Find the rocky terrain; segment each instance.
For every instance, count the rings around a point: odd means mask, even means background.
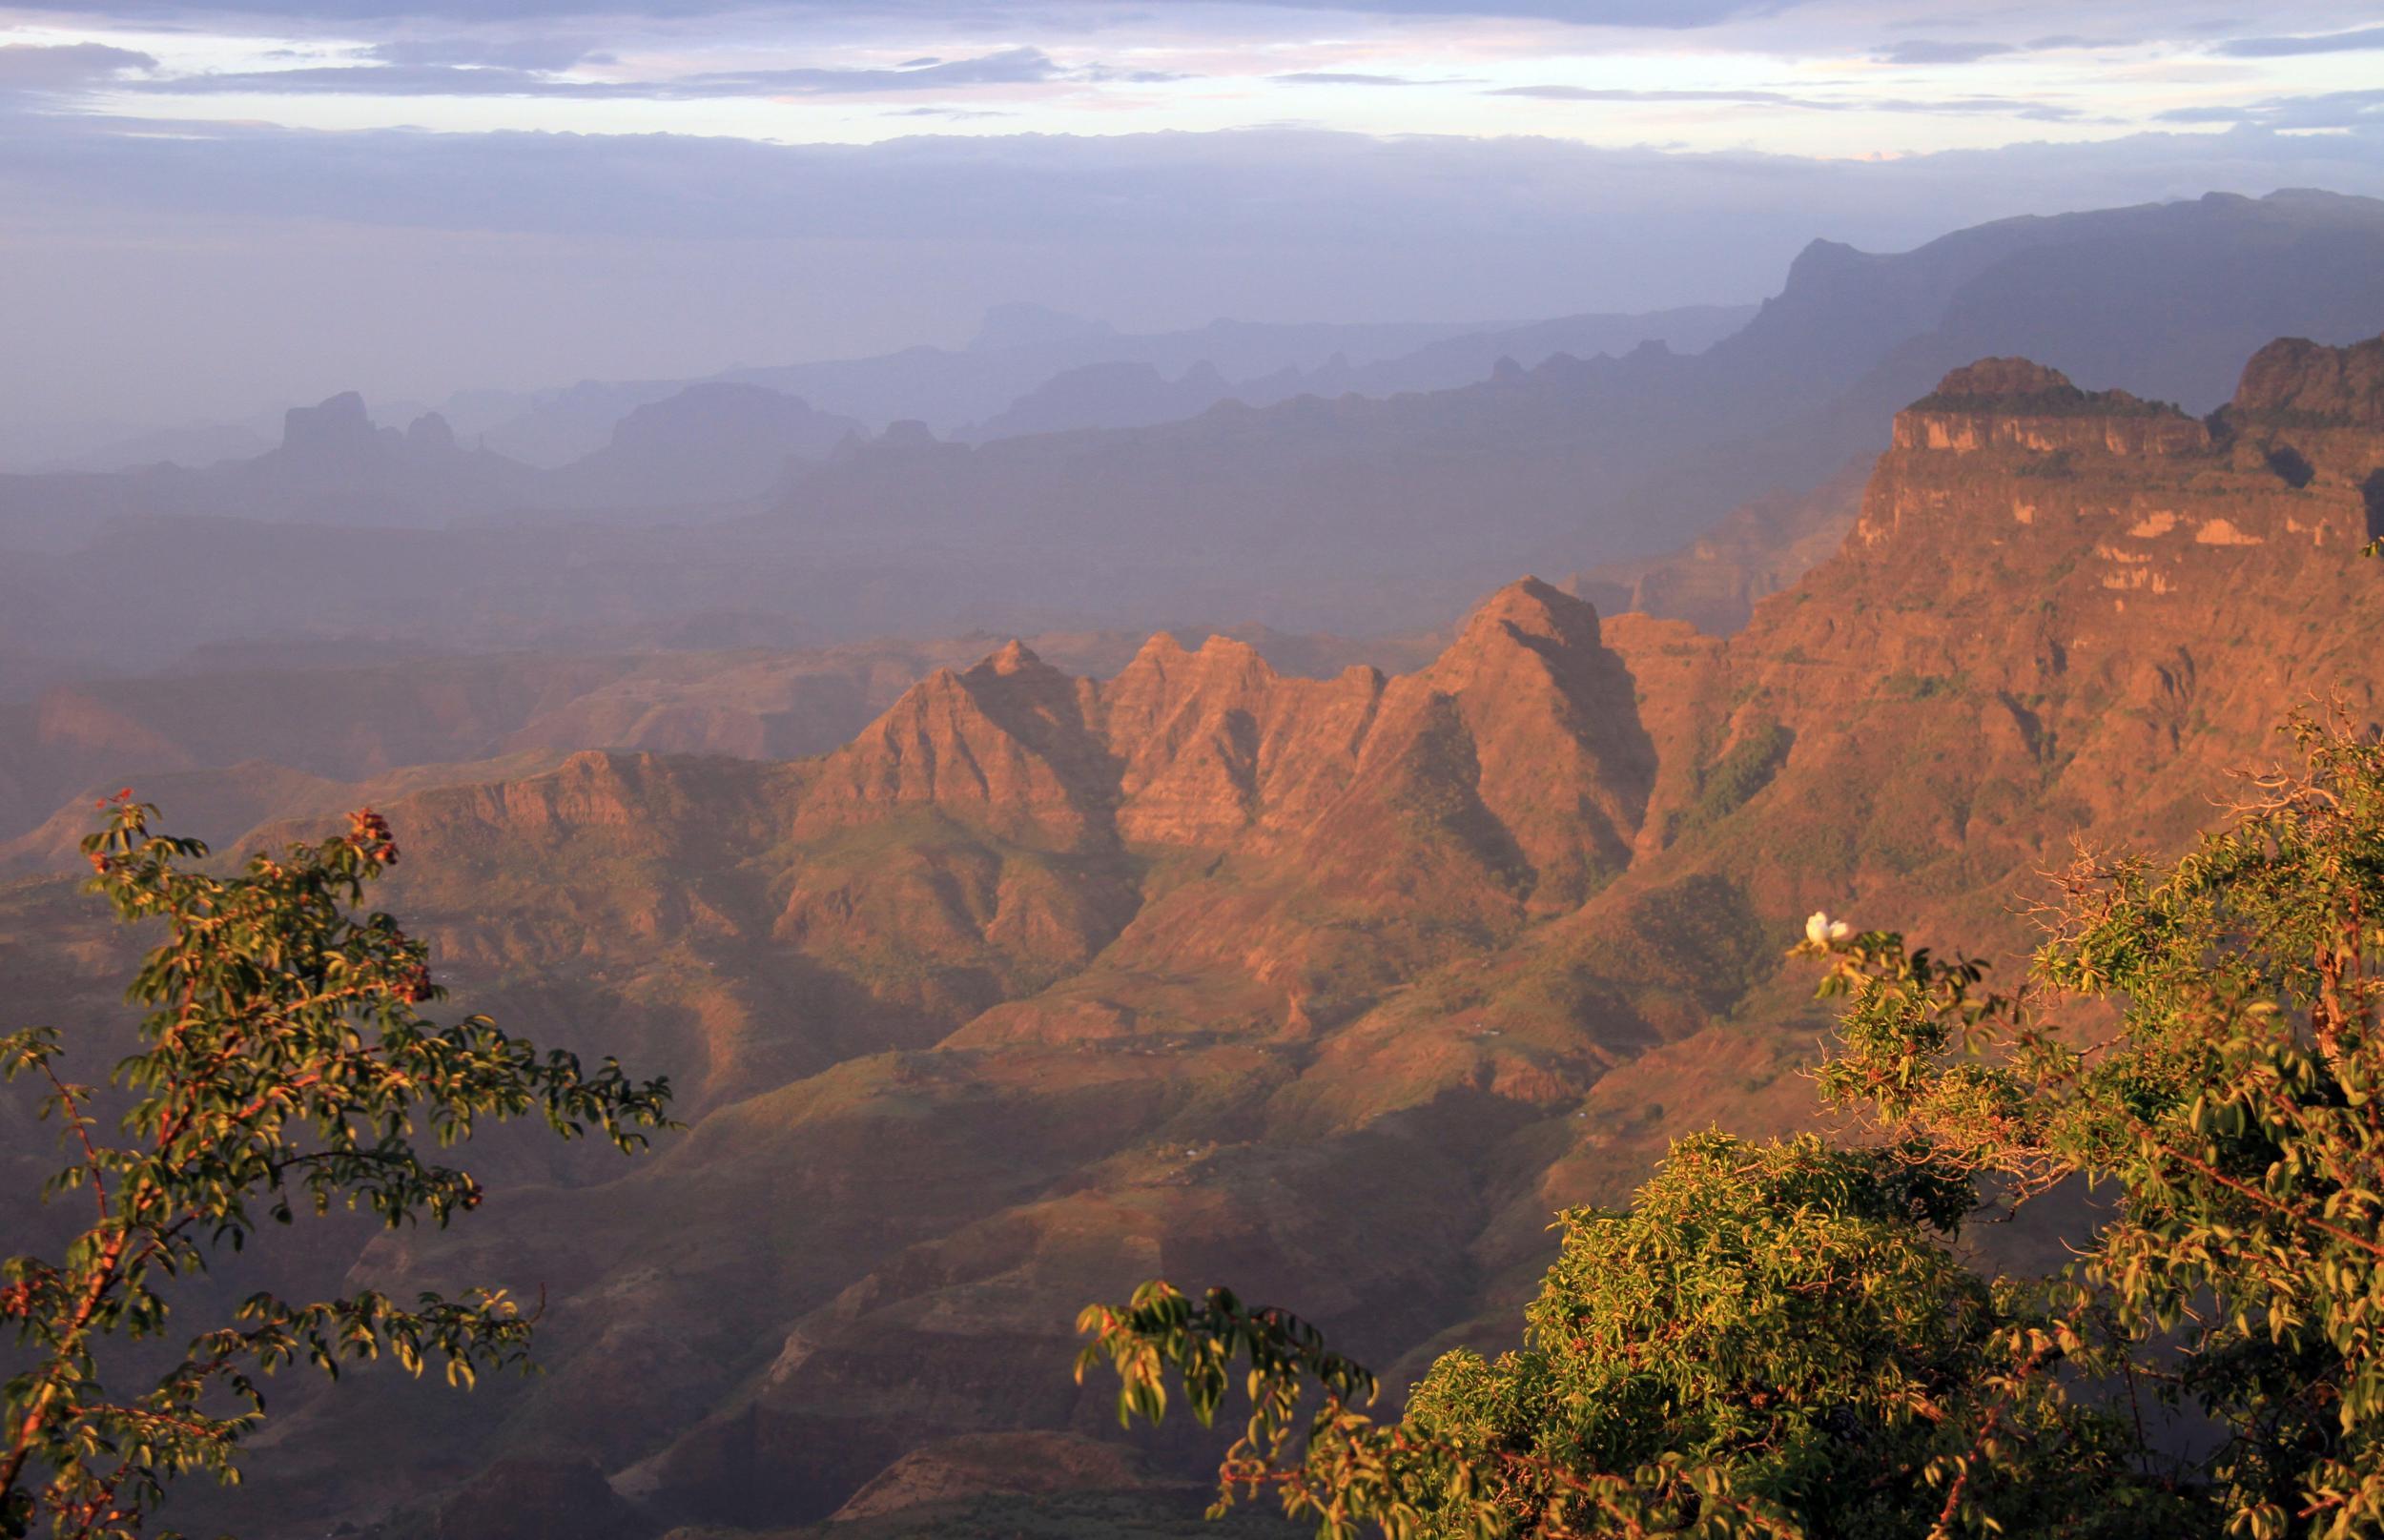
[[[1016,643],[918,679],[845,746],[810,759],[594,750],[538,773],[409,791],[385,808],[407,852],[385,901],[433,937],[456,1006],[674,1076],[690,1129],[635,1169],[492,1142],[492,1210],[444,1234],[403,1232],[336,1255],[353,1280],[399,1286],[494,1278],[545,1296],[545,1376],[461,1398],[377,1379],[277,1402],[274,1477],[205,1514],[288,1534],[353,1521],[399,1536],[524,1532],[564,1513],[588,1533],[782,1530],[834,1515],[896,1533],[903,1510],[1147,1487],[1160,1509],[1206,1447],[1185,1427],[1119,1446],[1104,1390],[1068,1382],[1073,1310],[1154,1275],[1235,1287],[1309,1316],[1357,1357],[1403,1373],[1454,1340],[1498,1342],[1550,1254],[1549,1211],[1627,1191],[1672,1133],[1717,1121],[1757,1133],[1811,1117],[1805,1063],[1824,1025],[1778,955],[1812,908],[2010,954],[2027,935],[2012,907],[2076,835],[2169,849],[2206,820],[2224,771],[2274,757],[2280,714],[2329,698],[2376,719],[2384,575],[2356,553],[2384,530],[2384,339],[2341,349],[2288,340],[2259,351],[2229,403],[2206,420],[2004,357],[1956,370],[1895,422],[1839,551],[1768,597],[1738,582],[1752,617],[1728,639],[1522,580],[1498,589],[1422,667],[1291,676],[1244,643],[1155,638],[1100,679]],[[0,889],[0,966],[48,1019],[98,1019],[124,952],[62,878]],[[355,1457],[395,1417],[412,1428],[405,1461]]]
[[[577,749],[603,747],[781,760],[837,748],[932,670],[978,659],[992,643],[979,636],[812,648],[700,647],[625,654],[393,655],[340,665],[297,648],[245,648],[192,659],[183,670],[136,678],[83,680],[0,697],[0,873],[72,864],[89,802],[133,778],[171,802],[197,835],[229,840],[272,813],[335,810],[426,785],[543,770]],[[1428,636],[1368,639],[1287,635],[1252,627],[1250,641],[1290,673],[1334,673],[1361,657],[1395,666],[1437,650]],[[1084,673],[1112,674],[1133,658],[1145,638],[1122,632],[1040,634],[1033,646],[1059,665]]]

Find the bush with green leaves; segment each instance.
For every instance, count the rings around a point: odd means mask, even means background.
[[[1223,1503],[1270,1489],[1323,1534],[1930,1536],[1963,1533],[2353,1537],[2384,1530],[2384,747],[2342,719],[2293,724],[2302,764],[2258,780],[2222,826],[2174,863],[2082,857],[2040,914],[2046,936],[2020,988],[1988,992],[1983,965],[1816,917],[1794,955],[1822,966],[1821,993],[1844,999],[1839,1046],[1819,1072],[1825,1103],[1862,1114],[1867,1135],[1853,1144],[1747,1144],[1714,1134],[1684,1140],[1624,1214],[1573,1213],[1517,1353],[1443,1356],[1391,1424],[1366,1415],[1374,1382],[1290,1315],[1150,1283],[1127,1306],[1088,1309],[1079,1374],[1106,1362],[1121,1376],[1120,1416],[1159,1417],[1172,1376],[1205,1420],[1243,1362],[1252,1419],[1224,1465]],[[2003,1211],[2083,1182],[2104,1195],[2073,1264],[2055,1277],[1987,1280],[1956,1266],[1941,1242],[1981,1205]],[[2198,1448],[2161,1434],[2164,1412],[2201,1422]]]
[[[667,1120],[668,1083],[631,1080],[610,1058],[590,1069],[567,1052],[542,1052],[480,1016],[439,1026],[420,1013],[443,994],[429,978],[426,949],[386,914],[351,912],[399,853],[384,821],[358,812],[346,836],[253,857],[239,875],[211,875],[202,844],[152,832],[154,810],[125,795],[109,804],[106,829],[84,841],[97,890],[124,921],[162,924],[166,938],[143,961],[128,996],[144,1009],[137,1052],[115,1066],[108,1090],[66,1078],[71,1040],[45,1027],[0,1037],[0,1072],[45,1087],[44,1116],[59,1123],[71,1162],[49,1182],[46,1197],[89,1207],[88,1224],[54,1257],[9,1256],[0,1276],[0,1321],[14,1331],[13,1373],[0,1393],[0,1534],[128,1540],[141,1531],[177,1476],[237,1480],[243,1443],[264,1417],[261,1377],[298,1364],[337,1377],[343,1364],[387,1355],[413,1374],[434,1365],[460,1386],[489,1368],[525,1364],[532,1324],[502,1289],[402,1302],[372,1291],[307,1302],[257,1293],[128,1385],[174,1329],[176,1287],[266,1229],[339,1209],[362,1211],[392,1227],[425,1219],[442,1225],[480,1205],[483,1190],[468,1172],[425,1153],[462,1141],[483,1122],[538,1116],[565,1139],[592,1132],[633,1153]]]
[[[1894,934],[1866,934],[1827,948],[1827,989],[1845,994],[1844,1052],[1823,1069],[1824,1097],[1864,1109],[1934,1165],[1991,1177],[2017,1201],[2080,1177],[2117,1192],[2117,1206],[2054,1295],[2081,1366],[2207,1414],[2226,1435],[2195,1473],[2197,1488],[2232,1531],[2256,1538],[2384,1532],[2384,746],[2342,722],[2294,724],[2304,768],[2255,780],[2227,824],[2173,866],[2081,856],[2042,915],[2048,933],[2025,986],[2008,996],[1982,992],[1978,965],[1908,952]]]
[[[2107,1456],[2126,1437],[2112,1419],[2024,1384],[2040,1321],[2023,1292],[1969,1273],[1944,1245],[1976,1200],[1968,1181],[1899,1151],[1835,1148],[1813,1137],[1756,1144],[1716,1133],[1681,1139],[1627,1211],[1562,1214],[1563,1248],[1527,1316],[1526,1346],[1489,1363],[1463,1349],[1442,1357],[1408,1400],[1407,1422],[1474,1456],[1527,1448],[1533,1458],[1497,1485],[1508,1530],[1529,1533],[1597,1532],[1598,1527],[1542,1468],[1624,1473],[1677,1463],[1748,1500],[1748,1514],[1702,1509],[1667,1515],[1673,1529],[1732,1532],[1767,1514],[1783,1533],[1920,1536],[1963,1511],[1989,1512],[2083,1536],[2146,1494],[2110,1489]],[[2003,1451],[2024,1441],[2030,1458],[2015,1463]]]
[[[1278,1310],[1248,1310],[1222,1290],[1198,1306],[1164,1283],[1149,1284],[1123,1309],[1094,1306],[1079,1324],[1094,1336],[1078,1372],[1107,1362],[1122,1378],[1121,1413],[1158,1419],[1173,1374],[1204,1423],[1222,1402],[1232,1364],[1247,1360],[1252,1419],[1224,1462],[1222,1504],[1272,1490],[1285,1511],[1338,1538],[1373,1527],[1391,1536],[1922,1536],[1977,1515],[2024,1516],[2043,1532],[2127,1534],[2160,1495],[2118,1474],[2127,1432],[2114,1418],[2071,1404],[2031,1369],[2051,1347],[2044,1324],[2014,1290],[1968,1273],[1942,1243],[1973,1203],[1969,1182],[1893,1151],[1835,1148],[1813,1137],[1757,1144],[1716,1133],[1682,1140],[1628,1210],[1564,1213],[1562,1252],[1527,1314],[1526,1345],[1490,1362],[1462,1348],[1437,1360],[1395,1424],[1368,1418],[1373,1378],[1329,1353],[1308,1325]],[[1304,1411],[1309,1386],[1322,1391],[1322,1408]]]

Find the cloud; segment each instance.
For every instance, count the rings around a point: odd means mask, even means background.
[[[1300,85],[1390,87],[1440,86],[1470,83],[1459,78],[1422,79],[1413,77],[1377,73],[1344,72],[1294,72],[1268,76],[1273,82]]]
[[[1519,17],[1593,25],[1682,29],[1702,27],[1741,16],[1788,10],[1797,0],[1258,0],[1261,4],[1394,15]]]
[[[1801,232],[1860,241],[2047,207],[2055,175],[2067,207],[2267,180],[2269,162],[2292,161],[2291,184],[2384,193],[2377,141],[2289,140],[2249,129],[2233,134],[2142,134],[2093,144],[1951,152],[1875,165],[1776,155],[1605,149],[1551,139],[1473,139],[1259,130],[1108,136],[906,137],[871,145],[789,145],[688,135],[376,131],[319,133],[249,125],[143,123],[123,133],[102,119],[71,119],[0,136],[0,195],[15,209],[111,206],[139,215],[310,219],[380,227],[708,239],[789,238],[1192,244],[1250,242],[1367,254],[1385,241],[1444,239],[1451,223],[1486,240],[1546,241],[1552,256],[1566,253],[1603,198],[1709,210],[1759,228],[1785,209]]]
[[[1141,329],[1199,323],[1218,315],[1329,319],[1559,314],[1761,297],[1816,235],[1885,251],[2008,216],[2296,186],[2384,195],[2384,124],[2310,137],[2247,128],[1917,155],[1884,162],[1594,147],[1546,138],[1373,137],[1315,132],[906,137],[873,145],[772,145],[722,137],[351,131],[42,116],[0,132],[0,201],[19,240],[10,249],[10,370],[0,371],[0,414],[198,416],[360,389],[435,400],[459,384],[700,375],[726,364],[858,354],[967,333],[985,304],[1025,298]]]
[[[1497,88],[1487,94],[1547,100],[1583,102],[1678,102],[1748,103],[1793,106],[1811,104],[1782,92],[1754,90],[1730,90],[1593,88],[1556,84]]]
[[[1099,68],[1064,69],[1037,48],[1014,48],[972,58],[884,69],[817,68],[707,72],[645,81],[581,80],[558,76],[549,71],[491,64],[429,62],[318,66],[267,71],[209,72],[175,76],[140,83],[141,91],[167,95],[217,93],[502,96],[684,99],[688,98],[866,95],[1090,79],[1144,79],[1146,74],[1120,75]]]
[[[870,93],[997,85],[1037,84],[1068,78],[1072,75],[1038,48],[1017,47],[972,58],[894,69],[814,68],[696,74],[674,83],[687,94],[785,94],[814,95]]]
[[[2086,116],[2078,109],[2056,103],[1996,95],[1971,95],[1936,98],[1850,97],[1815,97],[1763,90],[1680,90],[1575,87],[1563,84],[1500,88],[1488,94],[1576,102],[1737,104],[1828,113],[1866,113],[1967,115],[2009,115],[2036,121],[2075,122]]]
[[[509,39],[478,39],[465,37],[444,36],[378,43],[363,50],[363,56],[380,64],[406,66],[469,66],[542,72],[562,71],[584,62],[610,63],[612,58],[587,38],[533,37]]]
[[[1891,42],[1873,55],[1880,62],[1901,65],[1957,65],[2019,55],[2071,51],[2128,47],[2130,39],[2072,34],[2056,34],[2033,38],[2018,44],[1983,40],[1911,39]]]
[[[1978,41],[1906,40],[1890,44],[1876,56],[1883,62],[1903,65],[1964,64],[2021,51],[2016,46],[2004,43]]]
[[[629,17],[660,20],[717,16],[755,10],[752,0],[14,0],[13,10],[192,26],[232,16],[303,23],[339,24],[428,17],[484,22],[578,17]],[[1246,0],[1272,8],[1366,13],[1403,17],[1492,17],[1671,30],[1689,29],[1786,9],[1797,0]],[[1003,19],[1004,6],[996,0],[775,0],[769,9],[785,19],[828,18],[842,22],[871,18],[923,18],[938,22],[987,23]],[[1045,0],[1037,20],[1059,26],[1070,10],[1097,22],[1111,10],[1097,0]]]
[[[2384,27],[2374,27],[2351,31],[2305,36],[2278,36],[2233,39],[2218,44],[2212,51],[2228,56],[2250,58],[2282,57],[2361,51],[2384,50]]]
[[[2173,109],[2159,114],[2162,121],[2182,124],[2231,124],[2275,131],[2318,131],[2370,128],[2384,130],[2384,90],[2374,89],[2266,98],[2248,104]]]
[[[890,116],[932,118],[958,121],[1012,117],[1018,114],[1008,111],[988,109],[965,109],[944,106],[921,106],[889,111]]]
[[[284,95],[333,94],[387,95],[542,95],[615,96],[627,92],[602,83],[572,83],[521,69],[437,63],[304,67],[272,71],[207,72],[167,77],[140,83],[144,92],[172,95],[247,93]]]
[[[148,53],[94,43],[60,45],[0,44],[0,92],[72,92],[116,78],[129,71],[156,69],[158,61]]]

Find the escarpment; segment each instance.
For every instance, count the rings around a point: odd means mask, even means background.
[[[1726,792],[1755,773],[1747,746],[1772,738],[1790,744],[1758,806],[1729,820],[1756,844],[1737,852],[1783,907],[1892,895],[1902,902],[2020,881],[2055,861],[2075,831],[2125,841],[2170,841],[2202,820],[2208,789],[2229,770],[2271,757],[2278,718],[2341,695],[2357,710],[2373,709],[2380,670],[2366,642],[2381,620],[2377,568],[2358,558],[2372,519],[2364,485],[2384,433],[2349,427],[2305,438],[2307,462],[2278,464],[2274,401],[2293,391],[2274,347],[2249,368],[2236,402],[2204,422],[2120,393],[2083,393],[2054,372],[2002,359],[1960,371],[1898,420],[1843,550],[1793,589],[1765,601],[1713,662],[1734,705],[1706,728]],[[2312,353],[2278,345],[2323,390],[2382,343]]]
[[[1979,392],[1971,371],[1959,371],[1939,393],[1898,418],[1895,447],[1880,458],[1848,546],[1800,591],[1768,603],[1735,651],[1749,660],[1824,656],[1889,673],[1906,666],[2024,693],[2112,668],[2109,659],[2174,648],[2216,650],[2286,636],[2280,627],[2344,606],[2363,606],[2374,586],[2356,554],[2370,537],[2364,483],[2384,432],[2346,428],[2284,461],[2276,413],[2258,404],[2276,390],[2273,366],[2256,359],[2235,402],[2205,423],[2115,392],[2086,395],[2045,370],[2004,396]],[[2250,647],[2230,671],[2284,667],[2308,677],[2338,671],[2339,656],[2294,640],[2291,647]],[[2343,357],[2384,346],[2323,351],[2330,375]]]

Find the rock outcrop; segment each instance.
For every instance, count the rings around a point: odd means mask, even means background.
[[[2283,339],[2260,350],[2247,365],[2239,389],[2224,414],[2235,425],[2310,425],[2384,430],[2384,337],[2345,348],[2324,346],[2305,339]]]

